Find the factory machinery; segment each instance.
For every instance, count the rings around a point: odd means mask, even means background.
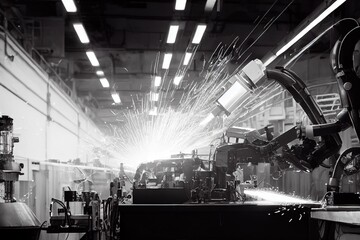
[[[142,238],[159,239],[221,239],[239,237],[246,239],[315,239],[333,239],[334,227],[330,224],[325,224],[325,237],[319,234],[317,222],[313,219],[313,209],[329,209],[335,207],[360,205],[359,195],[355,193],[341,193],[339,188],[342,175],[352,175],[360,171],[360,148],[352,147],[339,154],[342,143],[338,133],[352,127],[360,138],[360,95],[360,77],[355,70],[360,66],[359,56],[355,54],[360,48],[360,28],[356,22],[351,20],[343,20],[335,28],[339,36],[330,57],[333,69],[337,80],[343,108],[337,117],[337,121],[327,123],[304,83],[296,74],[285,68],[268,69],[258,60],[252,61],[236,74],[231,86],[216,102],[217,107],[212,114],[217,115],[223,112],[230,115],[244,100],[244,91],[257,95],[260,90],[259,86],[274,81],[283,86],[301,106],[313,125],[307,126],[295,126],[274,139],[266,128],[267,137],[263,138],[256,134],[249,134],[244,137],[244,142],[231,144],[224,141],[217,147],[213,159],[202,160],[194,154],[191,158],[181,158],[155,161],[141,164],[134,177],[132,193],[125,190],[126,175],[121,173],[111,184],[109,198],[102,202],[95,192],[83,192],[65,191],[63,200],[53,198],[50,208],[50,225],[43,228],[32,212],[24,204],[16,203],[13,197],[13,184],[21,173],[21,166],[15,163],[12,155],[13,143],[18,141],[12,135],[12,119],[6,116],[1,117],[0,180],[2,187],[1,196],[4,202],[0,204],[1,213],[0,220],[0,229],[15,234],[28,234],[30,230],[32,238],[37,240],[41,228],[50,233],[70,232],[85,232],[83,239],[138,239]],[[329,159],[331,170],[323,206],[319,203],[261,204],[245,196],[237,195],[236,181],[231,174],[236,171],[238,164],[257,164],[261,162],[276,162],[285,166],[290,164],[300,170],[309,172],[323,165],[326,159]],[[257,188],[257,179],[253,177],[244,187]],[[290,146],[286,145],[296,139],[301,143]],[[234,92],[239,93],[232,96],[227,95]],[[261,129],[251,132],[256,133],[265,129]],[[319,217],[315,219],[333,220]],[[19,227],[23,231],[16,231]]]
[[[0,214],[0,231],[2,236],[11,236],[12,239],[29,239],[34,240],[38,239],[41,230],[41,226],[39,221],[29,207],[24,203],[15,202],[14,194],[14,182],[18,181],[21,171],[22,165],[15,162],[13,158],[13,151],[14,143],[20,142],[18,138],[13,136],[13,119],[8,116],[1,116],[0,119]]]
[[[243,143],[224,143],[216,149],[213,161],[200,161],[195,157],[187,159],[171,159],[141,164],[135,176],[133,195],[133,205],[119,207],[121,218],[133,219],[132,215],[142,219],[142,224],[133,226],[126,221],[120,221],[120,236],[145,237],[145,233],[150,231],[159,239],[164,239],[169,235],[176,236],[180,239],[215,239],[221,237],[241,236],[245,239],[286,239],[290,236],[296,239],[333,239],[336,234],[334,222],[359,225],[360,218],[355,214],[359,213],[360,197],[358,193],[340,193],[340,182],[343,176],[350,176],[360,171],[360,147],[351,147],[339,154],[342,142],[338,133],[352,127],[359,139],[360,135],[360,77],[357,71],[360,65],[360,59],[358,53],[360,49],[360,28],[354,19],[343,19],[333,26],[338,37],[330,56],[331,65],[337,80],[343,109],[337,116],[337,121],[328,123],[310,94],[304,82],[293,72],[285,68],[266,69],[265,65],[259,60],[252,61],[234,76],[228,89],[216,102],[217,108],[211,113],[215,116],[224,113],[228,115],[244,102],[246,94],[258,95],[262,89],[259,86],[275,81],[289,92],[307,115],[312,124],[307,126],[297,125],[274,139],[268,134],[268,138],[246,137]],[[265,207],[257,205],[256,210],[250,202],[243,204],[231,204],[236,202],[235,178],[230,177],[238,164],[257,164],[261,162],[276,162],[281,166],[291,165],[299,170],[309,172],[321,166],[326,166],[325,159],[330,163],[330,175],[324,200],[321,204],[293,205],[294,215],[298,214],[297,209],[302,209],[296,229],[290,223],[294,217],[288,218],[286,222],[271,215],[273,208],[269,205]],[[185,233],[172,226],[186,222],[188,227]],[[267,223],[273,227],[285,224],[287,229],[276,231],[267,228]],[[256,179],[252,179],[247,187],[256,188]],[[326,220],[320,230],[316,220]],[[260,225],[263,232],[257,232],[253,225]],[[330,214],[335,209],[344,215]],[[294,140],[298,140],[299,144],[287,145]],[[335,216],[345,216],[340,220]],[[343,211],[351,208],[353,212]],[[163,224],[163,229],[156,223]],[[266,212],[266,216],[259,212]]]
[[[110,185],[110,194],[107,200],[101,201],[98,195],[95,191],[83,191],[79,193],[70,189],[64,191],[64,199],[51,198],[51,203],[49,207],[49,222],[40,223],[40,222],[30,208],[24,203],[16,202],[14,195],[14,182],[18,181],[23,165],[15,162],[13,156],[14,143],[20,142],[18,138],[13,136],[13,119],[4,115],[0,117],[0,223],[0,235],[10,237],[16,240],[25,239],[36,240],[40,238],[41,231],[45,231],[49,234],[69,233],[82,233],[81,239],[89,239],[94,240],[103,239],[107,239],[116,234],[116,229],[118,229],[118,218],[116,205],[126,202],[127,193],[130,189],[125,190],[125,182],[130,180],[126,175],[122,164],[121,164],[119,177],[115,178]]]

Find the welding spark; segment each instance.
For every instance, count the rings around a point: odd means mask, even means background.
[[[262,86],[245,98],[242,104],[228,117],[212,116],[211,112],[215,109],[215,102],[223,93],[229,77],[234,73],[229,71],[229,64],[242,62],[235,67],[240,70],[252,54],[247,52],[250,48],[243,50],[243,43],[254,31],[270,12],[271,7],[240,44],[239,37],[228,45],[220,43],[210,58],[204,62],[203,69],[200,74],[201,81],[195,82],[185,77],[190,64],[185,65],[180,64],[176,74],[185,78],[176,87],[168,75],[168,70],[163,74],[159,98],[157,102],[146,99],[133,99],[134,110],[125,112],[117,115],[122,119],[121,126],[111,125],[113,132],[111,140],[111,148],[118,153],[114,158],[119,161],[132,166],[136,166],[141,163],[161,159],[170,158],[171,154],[186,153],[199,148],[207,147],[229,127],[233,125],[265,102],[271,101],[279,92],[279,85],[270,82]],[[179,102],[175,110],[172,106],[175,95],[179,93],[179,86],[184,89]],[[266,29],[259,29],[260,32],[251,46],[262,36],[274,21],[266,23]],[[152,70],[157,73],[159,68],[160,54],[157,54]],[[186,51],[195,55],[197,48],[188,47]],[[157,114],[149,115],[149,110],[157,108]],[[240,59],[246,52],[247,57],[240,62]]]
[[[264,200],[276,203],[287,204],[313,204],[318,203],[311,200],[306,199],[298,197],[292,196],[274,191],[269,190],[255,189],[246,189],[245,192],[246,195],[250,196],[259,200]],[[285,208],[289,212],[290,208],[283,207],[283,211]],[[278,210],[277,212],[274,213],[278,213]]]

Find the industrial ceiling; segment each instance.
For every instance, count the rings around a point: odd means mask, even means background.
[[[237,45],[241,45],[238,58],[228,66],[229,73],[249,57],[250,59],[261,58],[277,46],[280,41],[324,1],[318,0],[307,1],[273,0],[216,0],[211,8],[206,9],[207,0],[187,0],[184,10],[175,10],[175,0],[76,0],[77,12],[67,12],[61,0],[2,0],[0,5],[6,12],[10,20],[14,20],[32,42],[37,50],[43,55],[69,87],[75,91],[78,98],[92,110],[94,119],[99,125],[106,123],[121,123],[121,112],[131,111],[141,106],[145,98],[152,91],[154,76],[162,76],[163,83],[157,91],[160,93],[170,87],[174,89],[173,99],[166,99],[175,108],[182,94],[187,91],[186,87],[190,82],[201,81],[206,63],[219,44],[229,46],[235,38],[239,38]],[[184,77],[179,85],[170,84],[181,66],[185,54],[190,48],[194,53],[186,69]],[[357,16],[359,1],[351,0],[339,14],[346,16]],[[195,45],[191,43],[197,24],[206,24],[207,28],[200,43]],[[82,23],[89,39],[89,43],[81,43],[73,25],[74,23]],[[170,25],[180,26],[175,43],[166,43]],[[172,52],[173,56],[169,69],[162,69],[161,65],[165,52]],[[93,66],[85,53],[90,50],[95,53],[99,62],[99,66]],[[103,87],[96,72],[103,71],[110,87]],[[121,103],[115,104],[111,93],[119,93]],[[317,44],[319,51],[324,51],[322,44]]]

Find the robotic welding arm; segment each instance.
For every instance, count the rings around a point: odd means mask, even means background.
[[[223,111],[228,115],[238,107],[239,107],[244,100],[244,96],[249,92],[253,92],[265,81],[275,81],[285,88],[301,106],[312,122],[316,126],[326,124],[326,121],[320,110],[310,94],[304,83],[295,73],[283,68],[279,68],[272,70],[267,70],[260,60],[254,60],[249,63],[238,73],[234,75],[232,85],[217,101],[218,108],[213,113],[218,114]],[[327,158],[337,153],[341,146],[342,142],[337,132],[325,135],[321,135],[321,142],[317,144],[312,140],[302,135],[303,132],[301,127],[294,127],[278,137],[272,140],[267,144],[263,146],[257,146],[258,150],[263,154],[267,154],[272,152],[292,141],[300,137],[305,144],[299,145],[295,145],[290,149],[285,149],[284,153],[288,160],[301,170],[311,170],[319,166]],[[313,142],[315,144],[307,144]]]

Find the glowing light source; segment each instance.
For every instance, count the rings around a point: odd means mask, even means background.
[[[172,57],[172,53],[165,53],[164,55],[162,67],[164,69],[168,69],[170,65]]]
[[[156,76],[154,80],[154,85],[155,87],[159,87],[161,84],[161,77],[160,76]]]
[[[108,81],[107,78],[101,78],[99,79],[101,84],[103,87],[104,88],[108,88],[110,86]]]
[[[174,43],[175,43],[177,34],[179,29],[179,25],[170,25],[167,39],[167,43],[171,44]]]
[[[119,94],[116,92],[112,93],[111,95],[115,103],[117,104],[121,103],[121,100]]]
[[[156,116],[158,113],[158,108],[157,107],[153,107],[149,112],[149,115]]]
[[[245,189],[244,192],[247,195],[256,198],[260,200],[264,200],[272,202],[283,203],[303,204],[305,204],[316,203],[313,201],[297,197],[291,196],[273,191],[269,190]]]
[[[186,6],[186,0],[176,0],[175,6],[175,10],[184,10]]]
[[[214,116],[211,112],[204,120],[200,122],[200,126],[204,126],[208,124],[213,118],[214,120]]]
[[[187,52],[186,51],[184,58],[183,65],[188,65],[189,62],[191,58],[192,54],[193,53]]]
[[[87,51],[86,54],[89,60],[93,67],[94,66],[98,66],[100,65],[96,56],[94,52],[92,51]]]
[[[158,101],[159,99],[159,93],[157,93],[151,92],[151,101]]]
[[[179,84],[183,78],[183,76],[175,76],[174,79],[173,83],[176,85],[180,85]]]
[[[62,2],[67,12],[76,12],[77,10],[76,6],[73,0],[62,0]]]
[[[272,55],[271,57],[264,62],[264,66],[267,66],[275,60],[277,56],[276,55]]]
[[[287,43],[276,52],[276,56],[278,56],[282,54],[283,53],[300,39],[313,28],[319,23],[326,17],[336,9],[343,4],[346,0],[336,0],[335,2],[324,11],[310,23],[294,37]]]
[[[238,101],[247,91],[247,89],[242,86],[238,81],[236,81],[217,101],[219,104],[229,112],[230,112],[237,107],[238,107]]]
[[[73,26],[78,36],[80,41],[83,43],[88,43],[90,42],[88,36],[82,23],[74,23]]]
[[[225,113],[228,115],[237,108],[238,108],[243,101],[243,96],[251,89],[257,88],[255,84],[265,75],[265,68],[263,63],[260,60],[256,59],[251,61],[246,65],[238,72],[228,80],[233,83],[231,87],[217,100],[217,102],[221,109],[225,110]]]
[[[193,38],[192,41],[193,44],[199,44],[205,32],[207,25],[205,24],[198,24],[196,28],[196,30]]]
[[[205,6],[205,12],[213,11],[211,10],[213,9],[216,2],[216,0],[207,0]]]
[[[104,72],[100,70],[98,70],[97,72],[96,70],[96,74],[99,76],[104,76]]]

